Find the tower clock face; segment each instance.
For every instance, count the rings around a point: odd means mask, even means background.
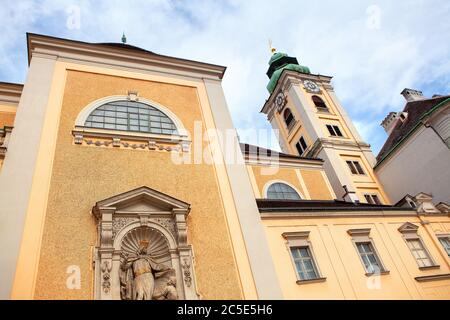
[[[275,104],[279,112],[282,110],[286,103],[286,99],[283,93],[281,92],[276,96],[275,100]]]
[[[304,83],[305,88],[309,91],[316,93],[318,93],[320,90],[319,86],[314,82],[309,80],[305,80]]]

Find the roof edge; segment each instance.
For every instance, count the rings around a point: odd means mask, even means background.
[[[450,102],[450,98],[448,98],[443,101],[439,103],[421,116],[416,124],[402,139],[398,142],[387,152],[385,154],[376,164],[374,167],[374,171],[380,165],[397,149],[407,140],[408,140],[411,135],[423,124],[422,120],[427,117],[434,113],[437,110],[446,104]]]
[[[131,60],[142,63],[144,62],[163,65],[167,68],[174,68],[177,63],[179,68],[181,68],[199,73],[209,74],[220,79],[222,79],[226,70],[225,66],[197,61],[180,58],[158,54],[136,47],[131,46],[127,47],[114,46],[102,43],[92,43],[76,40],[61,38],[45,35],[27,32],[27,41],[28,63],[30,64],[33,50],[38,47],[44,47],[47,49],[52,49],[56,51],[65,52],[75,51],[82,54],[94,56],[94,55],[107,57],[116,60]]]

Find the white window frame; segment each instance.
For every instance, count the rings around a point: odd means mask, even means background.
[[[359,160],[352,160],[346,159],[345,161],[349,170],[352,175],[359,176],[363,176],[367,175],[366,172],[366,171],[363,166]],[[359,173],[358,167],[354,164],[357,163],[360,168],[362,172],[363,173]],[[352,166],[356,173],[353,173],[351,169],[350,165]]]
[[[282,234],[283,238],[287,241],[286,245],[296,277],[297,278],[296,283],[300,285],[302,284],[322,282],[326,281],[326,277],[323,276],[320,270],[319,266],[315,257],[314,251],[309,238],[310,231],[299,231],[297,232],[286,232]],[[296,266],[294,258],[292,254],[292,248],[307,248],[309,251],[311,260],[316,273],[317,278],[313,279],[304,280],[299,278],[299,273]]]
[[[117,95],[104,97],[88,104],[77,116],[72,134],[74,138],[74,143],[78,145],[82,145],[84,139],[93,140],[103,139],[107,144],[116,147],[121,147],[121,141],[134,141],[126,144],[127,145],[136,146],[148,144],[148,149],[153,150],[160,148],[164,148],[165,145],[173,146],[180,149],[184,152],[190,152],[191,140],[190,135],[178,117],[170,110],[166,107],[156,102],[138,96],[137,92],[128,91],[128,95]],[[126,100],[135,101],[150,105],[165,114],[176,125],[177,133],[172,135],[142,132],[123,131],[112,129],[96,128],[86,127],[85,123],[87,119],[94,110],[103,105],[112,102]],[[97,145],[92,143],[95,143],[91,141],[91,145]]]
[[[368,204],[378,205],[381,205],[384,203],[381,200],[380,196],[378,194],[374,193],[364,193],[363,196],[364,196],[364,200],[367,201],[366,196],[369,196],[373,202],[374,203],[368,202]],[[373,196],[376,196],[378,199],[380,203],[378,204],[376,202],[373,198]]]
[[[151,106],[159,110],[172,120],[177,128],[178,132],[178,136],[189,137],[189,134],[180,120],[173,112],[166,107],[156,102],[140,97],[135,97],[130,94],[128,95],[118,95],[105,97],[97,100],[93,102],[88,105],[79,113],[75,122],[75,127],[84,127],[87,119],[91,113],[99,107],[107,103],[122,100],[130,100],[140,102]]]
[[[447,239],[447,242],[448,240],[450,244],[450,234],[438,234],[436,235],[442,247],[442,248],[449,258],[450,258],[450,249],[448,252],[447,250],[444,246],[444,245],[441,240],[443,239]]]
[[[302,156],[308,148],[308,143],[307,145],[305,138],[304,140],[304,136],[300,136],[300,137],[297,142],[295,146],[297,150],[298,151],[299,151],[297,147],[298,144],[302,150],[302,153],[299,154],[299,156]],[[306,146],[304,149],[303,145],[301,143],[301,142],[302,138]]]
[[[330,137],[339,138],[345,138],[344,133],[340,125],[332,124],[328,123],[327,125],[326,123],[327,132],[328,132]],[[327,126],[331,126],[332,129],[335,134],[336,135],[332,135],[330,131]],[[336,127],[338,128],[341,135],[338,135],[334,127]]]
[[[401,233],[407,247],[411,254],[411,256],[416,262],[420,270],[439,269],[440,267],[436,262],[427,248],[422,238],[418,233],[419,227],[411,223],[407,222],[398,228],[398,231]],[[411,250],[408,243],[408,240],[415,240],[419,241],[431,264],[430,266],[421,266]]]
[[[268,199],[268,192],[269,188],[272,184],[279,183],[285,184],[294,189],[300,197],[301,200],[305,200],[306,199],[302,193],[293,185],[283,180],[279,180],[278,179],[274,180],[271,180],[267,182],[264,186],[263,191],[263,195],[265,199]]]
[[[365,275],[369,277],[375,275],[386,275],[390,273],[384,264],[378,251],[373,240],[370,236],[371,228],[365,228],[363,229],[350,229],[346,232],[352,237],[352,243],[360,261],[365,272]],[[379,273],[375,272],[371,272],[367,270],[363,259],[359,251],[357,244],[361,243],[370,243],[371,246],[376,259],[380,267]]]

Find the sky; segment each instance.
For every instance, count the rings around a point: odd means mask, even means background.
[[[400,93],[406,87],[421,90],[427,98],[435,94],[450,94],[450,0],[371,1],[357,0],[274,1],[252,0],[184,0],[73,1],[55,0],[0,0],[0,20],[2,24],[2,35],[0,39],[0,81],[22,83],[26,80],[27,66],[26,32],[30,32],[89,42],[119,42],[124,31],[129,44],[161,54],[227,66],[223,86],[233,121],[242,141],[278,149],[272,140],[258,140],[245,134],[250,129],[271,129],[266,117],[259,112],[269,95],[266,89],[268,79],[266,73],[270,54],[268,42],[269,38],[277,50],[296,57],[302,65],[308,66],[312,73],[332,76],[336,94],[365,141],[371,144],[376,156],[387,136],[380,124],[389,111],[401,111],[406,103]]]

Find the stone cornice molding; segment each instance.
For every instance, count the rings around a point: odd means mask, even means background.
[[[283,167],[303,169],[323,169],[323,160],[319,159],[291,158],[286,158],[282,156],[277,157],[261,155],[244,155],[244,159],[247,165],[252,165],[276,167]]]
[[[269,212],[261,212],[261,219],[287,219],[310,218],[340,218],[373,217],[418,217],[417,213],[410,211],[399,211],[401,210],[389,211],[382,210],[376,211],[349,211],[339,210],[331,211],[333,210],[326,211],[325,209],[321,210],[316,208],[309,211],[305,211],[295,212],[294,208],[291,212],[277,211]],[[432,215],[435,216],[448,217],[448,215],[442,214],[440,215]]]
[[[0,102],[3,104],[15,106],[16,106],[16,108],[19,103],[23,88],[23,85],[21,84],[10,83],[0,82]]]
[[[50,57],[55,57],[59,60],[70,60],[74,61],[117,66],[135,69],[146,70],[167,73],[172,73],[184,76],[200,78],[222,79],[226,68],[222,66],[172,57],[156,54],[148,51],[111,46],[104,44],[94,44],[78,41],[58,38],[42,35],[27,33],[28,55],[30,62],[32,56],[38,54]]]
[[[309,237],[310,231],[300,231],[296,232],[286,232],[282,234],[283,238],[286,239],[306,239]]]
[[[349,140],[343,140],[338,138],[334,139],[324,138],[318,138],[312,146],[310,150],[307,154],[308,157],[316,157],[320,153],[322,149],[327,148],[339,148],[349,150],[366,151],[370,151],[370,144],[363,142],[356,142]]]

